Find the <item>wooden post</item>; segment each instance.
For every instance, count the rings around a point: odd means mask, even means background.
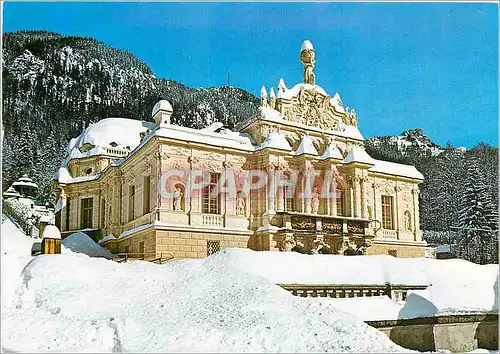
[[[43,231],[42,237],[43,237],[42,241],[42,245],[41,254],[61,254],[61,235],[59,229],[54,225],[47,225]]]
[[[42,243],[42,254],[60,254],[61,252],[61,239],[43,238]]]

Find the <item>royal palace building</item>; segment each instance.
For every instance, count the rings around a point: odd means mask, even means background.
[[[365,152],[355,110],[345,108],[338,94],[331,96],[315,83],[315,53],[311,43],[305,40],[299,57],[304,69],[304,81],[290,88],[280,79],[276,92],[262,88],[259,109],[255,115],[240,123],[235,131],[227,130],[219,122],[199,130],[171,124],[172,106],[166,101],[160,101],[152,108],[152,122],[121,118],[107,118],[89,126],[81,135],[70,142],[67,156],[54,179],[53,187],[58,200],[56,221],[64,236],[79,231],[87,233],[112,252],[147,259],[175,259],[204,257],[224,248],[241,247],[257,250],[310,252],[341,254],[388,254],[400,257],[424,257],[426,243],[422,239],[419,227],[419,186],[424,177],[415,167],[374,159]]]

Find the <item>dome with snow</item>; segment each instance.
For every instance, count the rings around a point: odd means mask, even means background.
[[[169,101],[165,100],[159,100],[155,105],[152,110],[152,116],[157,115],[155,114],[159,111],[162,111],[173,112],[173,109]]]
[[[68,147],[69,153],[67,160],[101,154],[117,154],[118,150],[122,150],[121,155],[126,155],[140,144],[141,140],[141,135],[155,129],[155,123],[125,118],[106,118],[96,123],[89,125],[78,137],[71,140]]]
[[[4,198],[16,198],[20,197],[20,195],[11,185],[3,194]]]
[[[32,179],[25,174],[12,184],[12,186],[21,196],[30,197],[34,196],[35,193],[38,187],[39,186],[35,183],[34,183]]]

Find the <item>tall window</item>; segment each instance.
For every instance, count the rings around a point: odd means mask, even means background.
[[[135,185],[134,187],[133,185],[129,187],[129,221],[133,220],[134,219],[135,201]]]
[[[105,204],[105,200],[103,199],[101,203],[101,227],[104,227],[105,225],[105,219],[106,211]]]
[[[389,196],[382,196],[382,227],[385,229],[393,229],[393,217],[392,219],[393,211],[393,197]]]
[[[217,190],[217,186],[219,179],[219,174],[211,173],[210,176],[210,183],[203,189],[202,194],[202,212],[212,214],[220,214],[220,208],[219,195],[212,195],[213,191]]]
[[[85,199],[81,199],[81,229],[90,228],[92,228],[93,210],[93,198],[83,198]]]
[[[144,177],[143,186],[143,214],[145,214],[149,213],[150,209],[150,176],[146,176]]]
[[[337,189],[336,194],[336,203],[337,215],[340,216],[344,216],[344,194],[345,194],[343,190],[341,189]]]
[[[66,231],[69,231],[70,229],[70,207],[71,203],[70,198],[67,198],[66,201],[66,213],[65,217]]]
[[[285,210],[288,211],[295,211],[295,201],[293,191],[293,186],[292,186],[288,184],[290,179],[290,177],[289,176],[285,176],[285,184],[282,189],[283,191],[284,196],[283,196],[285,203]]]

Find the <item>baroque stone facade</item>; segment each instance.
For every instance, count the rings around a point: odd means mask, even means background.
[[[54,181],[54,189],[59,202],[57,222],[65,235],[82,229],[113,252],[146,259],[171,259],[204,257],[226,247],[246,247],[257,250],[311,252],[341,254],[389,254],[401,257],[423,257],[426,243],[422,241],[419,223],[418,185],[424,178],[414,167],[373,159],[363,149],[363,138],[357,127],[357,117],[354,109],[344,108],[338,93],[332,97],[317,85],[314,72],[315,54],[311,43],[307,41],[302,46],[300,59],[304,66],[304,81],[289,89],[281,79],[276,93],[261,89],[261,106],[256,115],[241,123],[235,133],[215,123],[204,129],[198,130],[172,125],[170,119],[173,109],[167,101],[157,102],[152,113],[155,123],[143,122],[120,118],[109,118],[96,123],[70,144],[70,152]]]

